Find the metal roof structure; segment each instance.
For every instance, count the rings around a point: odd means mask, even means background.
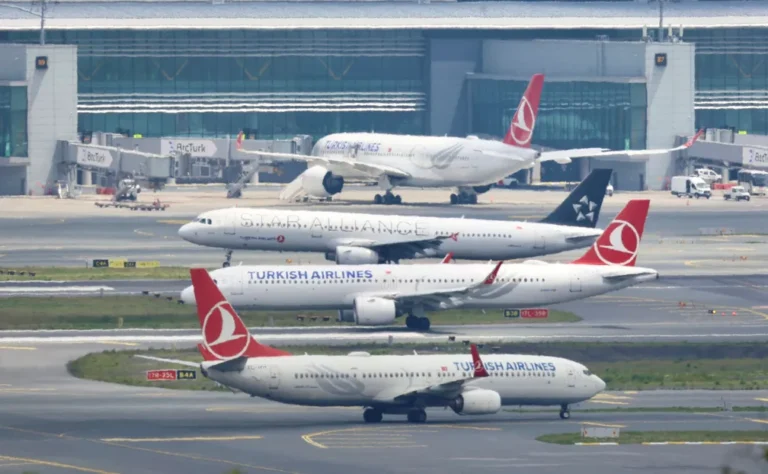
[[[46,28],[58,30],[94,30],[117,29],[151,30],[166,29],[491,29],[505,30],[526,29],[636,29],[659,24],[657,3],[621,2],[482,2],[460,3],[346,2],[236,2],[232,3],[186,2],[161,0],[153,2],[64,2],[48,6]],[[768,23],[768,9],[764,2],[696,2],[666,3],[664,9],[664,25],[704,28],[766,27]],[[37,30],[41,24],[39,18],[16,9],[0,7],[0,30]],[[16,2],[11,5],[28,7],[29,2]]]

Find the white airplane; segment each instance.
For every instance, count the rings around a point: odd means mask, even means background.
[[[590,148],[539,152],[530,148],[536,121],[544,79],[544,74],[536,74],[532,78],[511,121],[508,131],[502,141],[480,139],[476,136],[460,137],[417,136],[371,133],[338,133],[323,137],[314,146],[310,155],[243,149],[243,131],[238,134],[236,146],[240,152],[259,156],[259,163],[277,165],[285,161],[304,161],[309,168],[284,188],[280,195],[282,200],[291,200],[301,195],[318,199],[326,199],[341,192],[346,179],[357,178],[376,180],[384,195],[376,194],[374,204],[401,204],[401,198],[390,191],[396,187],[458,187],[458,192],[450,195],[451,204],[477,204],[477,195],[487,192],[493,184],[516,172],[533,166],[535,161],[555,161],[562,164],[570,163],[572,158],[590,157],[650,155],[663,154],[688,148],[701,135],[702,131],[686,144],[669,149],[613,151],[601,148]]]
[[[493,266],[488,264],[361,265],[241,266],[218,269],[211,273],[219,287],[235,307],[288,310],[339,310],[339,319],[369,326],[390,325],[401,315],[407,314],[406,326],[412,329],[429,330],[430,324],[425,312],[459,308],[528,308],[577,300],[606,293],[658,278],[657,270],[634,267],[649,207],[649,200],[631,200],[582,257],[570,263],[554,264],[534,260],[502,267],[502,261]],[[181,292],[181,302],[195,304],[194,292],[191,286]]]
[[[326,258],[340,264],[356,264],[398,262],[402,259],[441,257],[450,251],[458,259],[501,260],[540,256],[586,247],[592,244],[602,231],[595,228],[612,171],[608,169],[596,169],[570,193],[560,206],[540,222],[529,222],[391,215],[380,215],[264,208],[231,208],[205,212],[180,228],[178,233],[181,238],[195,244],[226,249],[225,267],[229,266],[233,250],[248,250],[314,252],[325,253]]]
[[[363,417],[366,422],[381,422],[383,414],[406,415],[409,422],[425,422],[427,407],[449,407],[459,415],[481,415],[498,413],[503,405],[561,406],[560,417],[566,419],[570,417],[568,406],[591,398],[605,389],[605,383],[580,363],[554,357],[508,354],[492,355],[483,363],[473,343],[470,355],[432,355],[372,356],[365,352],[353,352],[345,356],[292,355],[287,352],[259,344],[204,269],[191,269],[191,276],[203,338],[198,347],[204,359],[202,363],[137,355],[145,359],[199,368],[204,376],[232,389],[254,396],[289,404],[311,406],[358,406],[366,408]]]

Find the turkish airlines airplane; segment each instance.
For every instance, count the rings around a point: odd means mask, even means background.
[[[202,363],[145,356],[141,358],[199,368],[203,375],[225,386],[250,395],[290,404],[310,406],[358,406],[366,408],[363,415],[365,422],[373,423],[380,422],[384,414],[406,415],[409,422],[425,422],[427,407],[449,407],[458,415],[478,415],[495,414],[505,405],[561,406],[560,418],[570,418],[569,405],[590,399],[605,389],[605,383],[581,364],[563,358],[512,354],[495,354],[482,362],[475,344],[471,345],[471,355],[429,355],[373,356],[365,352],[353,352],[345,356],[292,355],[287,352],[259,344],[204,269],[191,269],[191,276],[204,343],[197,345],[204,359]]]
[[[430,324],[425,312],[459,308],[527,308],[566,302],[603,294],[659,278],[656,269],[634,267],[649,207],[649,200],[631,200],[583,256],[573,262],[552,264],[533,260],[518,264],[459,264],[323,266],[319,265],[284,266],[241,266],[218,269],[211,273],[219,287],[235,307],[288,310],[339,310],[339,319],[369,326],[390,325],[401,315],[407,314],[406,326],[412,329],[429,330]],[[182,291],[181,300],[185,303],[195,304],[194,293],[191,286]]]
[[[205,212],[180,228],[178,233],[181,238],[195,244],[226,249],[225,267],[230,265],[233,250],[250,250],[312,252],[323,252],[327,259],[344,265],[395,262],[406,259],[441,257],[450,251],[458,259],[489,260],[515,259],[545,255],[586,247],[592,244],[602,231],[595,228],[612,171],[608,169],[596,169],[550,214],[539,222],[502,221],[474,219],[362,214],[262,208],[231,208]]]
[[[537,74],[532,77],[502,141],[480,139],[476,136],[460,137],[417,136],[371,133],[341,133],[328,135],[319,140],[308,155],[243,149],[243,131],[238,135],[236,146],[238,151],[266,158],[275,165],[283,161],[307,161],[308,169],[284,188],[279,197],[286,201],[303,195],[314,198],[326,199],[341,192],[346,179],[356,178],[375,179],[384,194],[376,194],[374,204],[401,204],[401,198],[390,191],[396,187],[458,187],[458,192],[450,195],[450,204],[477,204],[477,195],[487,192],[494,183],[520,170],[532,167],[535,161],[555,161],[562,164],[571,163],[571,158],[663,154],[688,148],[704,132],[702,131],[685,144],[674,148],[654,150],[627,150],[613,151],[600,148],[577,149],[539,152],[530,148],[537,117],[544,78],[544,74]]]

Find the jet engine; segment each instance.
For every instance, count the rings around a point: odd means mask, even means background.
[[[478,194],[483,194],[487,192],[491,189],[492,185],[493,184],[487,184],[489,185],[479,186],[474,186],[472,189]]]
[[[393,323],[397,314],[395,302],[393,300],[377,297],[356,297],[353,304],[354,317],[355,323],[359,325],[371,325],[375,326],[382,325],[387,325]]]
[[[473,415],[494,414],[501,410],[501,398],[498,392],[492,390],[480,389],[464,392],[459,395],[448,405],[453,409],[455,413],[462,415]]]
[[[348,265],[365,264],[375,264],[382,263],[379,254],[375,251],[367,248],[346,246],[338,246],[335,252],[330,252],[326,253],[326,260],[333,260],[338,264]]]
[[[344,177],[333,175],[332,172],[321,166],[313,166],[302,174],[302,186],[309,195],[315,197],[328,197],[341,192],[344,184]]]
[[[355,314],[353,310],[339,310],[338,313],[338,321],[341,322],[354,322],[355,320]]]

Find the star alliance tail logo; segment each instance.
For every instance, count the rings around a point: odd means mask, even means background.
[[[573,204],[573,207],[577,215],[576,219],[578,222],[582,221],[586,219],[590,222],[594,222],[595,214],[597,207],[596,203],[589,200],[585,194],[576,204]]]

